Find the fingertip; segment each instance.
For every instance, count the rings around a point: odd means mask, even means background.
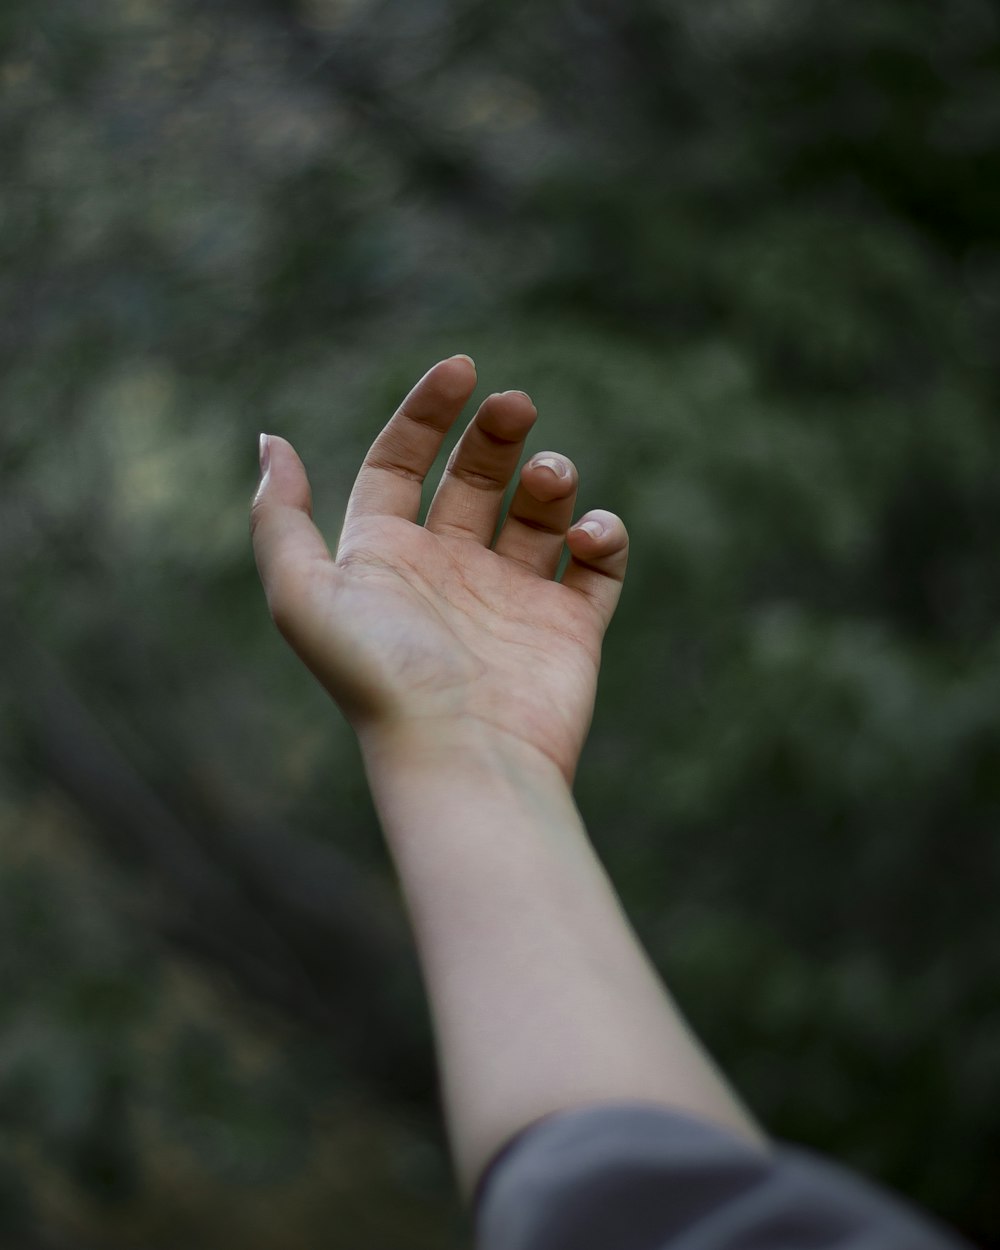
[[[627,570],[629,540],[625,524],[614,514],[599,509],[585,515],[566,534],[572,557],[563,575],[562,584],[579,592],[592,602],[599,612],[606,628],[617,606]],[[590,533],[590,525],[601,525],[601,534],[597,536]]]
[[[266,466],[250,511],[250,531],[256,562],[276,622],[284,611],[285,591],[289,583],[285,573],[312,561],[331,559],[325,541],[313,522],[311,489],[304,465],[292,445],[285,439],[276,435],[268,435],[260,442],[262,466]]]
[[[262,475],[255,496],[254,503],[262,502],[265,493],[269,503],[290,505],[305,511],[310,515],[312,510],[311,490],[304,464],[292,444],[286,439],[276,434],[261,434],[259,446]]]
[[[437,381],[446,399],[455,399],[470,395],[478,380],[477,368],[472,358],[464,354],[459,354],[442,361],[434,367],[437,374]]]
[[[603,524],[596,520],[592,519],[587,521],[578,522],[567,534],[575,538],[585,537],[593,541],[601,540],[606,534],[606,530]]]
[[[513,389],[499,393],[504,397],[510,397],[516,400],[520,400],[525,401],[535,415],[537,415],[537,407],[530,395],[522,390]]]
[[[627,531],[621,519],[613,513],[597,509],[588,513],[573,525],[567,534],[568,538],[581,538],[589,545],[594,545],[610,551],[616,551],[627,545],[628,541]]]
[[[281,454],[283,449],[287,449],[294,453],[294,447],[288,440],[281,436],[276,434],[269,434],[260,436],[267,439],[269,457],[273,457],[276,450]]]
[[[537,410],[527,395],[520,391],[492,392],[480,404],[476,417],[479,426],[489,434],[508,442],[522,442],[537,419]]]

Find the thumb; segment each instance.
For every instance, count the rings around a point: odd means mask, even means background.
[[[255,560],[272,617],[283,634],[293,633],[301,597],[301,589],[308,585],[309,568],[319,562],[332,562],[326,543],[312,519],[311,490],[304,466],[291,444],[279,436],[260,434],[261,479],[251,506],[250,529]]]

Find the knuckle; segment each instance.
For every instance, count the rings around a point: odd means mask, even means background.
[[[557,521],[528,515],[511,513],[512,518],[528,529],[540,534],[559,535],[563,534],[563,527]]]
[[[400,422],[410,425],[420,427],[422,432],[430,430],[436,433],[442,432],[447,426],[447,422],[443,423],[439,412],[435,404],[427,402],[427,397],[422,397],[422,402],[415,401],[414,397],[410,396],[398,408],[392,422]]]
[[[387,472],[406,480],[422,484],[425,476],[400,461],[385,455],[370,455],[365,462],[365,467]]]
[[[476,469],[470,466],[455,462],[450,469],[452,476],[474,489],[486,491],[499,491],[504,489],[506,483],[496,476]]]

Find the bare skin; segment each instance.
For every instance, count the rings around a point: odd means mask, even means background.
[[[553,761],[571,783],[593,713],[602,640],[618,600],[627,563],[628,537],[622,519],[602,509],[589,510],[580,520],[603,522],[608,529],[599,539],[572,524],[578,485],[576,466],[559,452],[538,453],[522,470],[519,485],[496,539],[503,496],[538,414],[528,396],[516,391],[488,396],[468,425],[442,477],[423,525],[418,524],[422,482],[476,383],[475,368],[461,355],[437,364],[418,382],[369,450],[352,491],[335,558],[311,519],[310,489],[301,460],[287,441],[271,435],[269,467],[253,509],[255,551],[273,617],[289,643],[341,706],[359,734],[426,722],[476,721],[524,743]],[[560,582],[553,580],[565,542],[573,556]],[[538,459],[553,459],[566,474],[559,478]]]
[[[592,717],[602,641],[618,601],[627,562],[628,536],[620,517],[598,508],[583,516],[607,524],[600,538],[572,525],[578,482],[574,465],[560,453],[548,453],[566,472],[558,477],[529,460],[502,525],[500,507],[537,414],[528,396],[509,391],[486,398],[455,448],[422,526],[418,522],[422,483],[477,380],[471,360],[457,356],[436,365],[419,381],[370,448],[353,487],[335,557],[312,522],[309,485],[301,461],[287,441],[271,435],[267,466],[252,509],[253,546],[270,609],[285,638],[337,701],[357,732],[373,797],[403,889],[432,1011],[449,1135],[462,1196],[470,1202],[493,1157],[520,1130],[549,1113],[609,1100],[654,1102],[714,1120],[760,1150],[767,1141],[688,1028],[633,932],[588,838],[572,796],[573,778]],[[561,581],[554,580],[564,543],[572,554]]]

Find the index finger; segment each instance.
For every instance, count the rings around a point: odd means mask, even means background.
[[[416,522],[419,515],[422,485],[440,450],[446,436],[475,388],[477,379],[475,363],[466,355],[456,355],[433,366],[411,390],[370,448],[362,464],[349,499],[344,524],[345,531],[353,521],[365,516],[394,516]]]

